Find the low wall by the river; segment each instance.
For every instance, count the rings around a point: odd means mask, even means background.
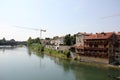
[[[70,46],[59,46],[51,45],[47,45],[44,47],[51,49],[60,50],[64,50],[62,51],[66,50],[69,50],[70,48]]]
[[[80,56],[80,61],[91,62],[99,63],[103,63],[108,64],[109,62],[109,60],[104,58],[100,58],[90,57],[84,56]]]

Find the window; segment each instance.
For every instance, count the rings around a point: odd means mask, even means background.
[[[94,47],[98,48],[98,45],[94,45]]]
[[[119,58],[117,55],[116,58]]]

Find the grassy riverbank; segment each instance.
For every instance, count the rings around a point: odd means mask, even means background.
[[[44,50],[44,46],[40,44],[32,44],[28,47],[35,52],[43,52]]]
[[[62,51],[51,49],[46,48],[41,44],[31,44],[31,46],[29,46],[30,49],[37,53],[37,55],[41,56],[41,52],[43,57],[43,54],[46,54],[50,56],[57,57],[63,59],[70,59],[67,57],[69,53],[69,50]],[[74,62],[78,64],[82,64],[90,66],[93,66],[107,68],[109,67],[114,68],[120,68],[119,66],[116,66],[108,64],[104,64],[100,63],[102,64],[91,62],[86,62],[82,61],[84,62],[76,61],[75,62],[72,58],[73,62]]]
[[[68,50],[62,51],[55,50],[46,48],[44,48],[44,53],[51,56],[58,57],[64,59],[68,59],[67,56],[69,52]]]
[[[64,59],[68,59],[67,56],[69,52],[69,50],[60,51],[58,50],[50,49],[46,48],[41,44],[32,44],[28,47],[35,52],[39,53],[37,52],[42,53],[47,54],[47,55],[60,58]]]

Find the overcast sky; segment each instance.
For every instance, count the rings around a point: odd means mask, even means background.
[[[30,35],[32,38],[39,37],[39,31],[27,29],[22,27],[32,28],[41,29],[46,29],[47,31],[42,34],[42,38],[46,37],[61,36],[65,35],[66,34],[75,34],[78,32],[86,32],[93,33],[107,31],[120,31],[120,0],[0,0],[0,38],[1,40],[4,36],[7,39],[15,38],[13,39],[17,40],[27,40]],[[18,28],[14,26],[16,26],[21,26]]]

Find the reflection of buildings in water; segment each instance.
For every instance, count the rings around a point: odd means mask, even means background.
[[[87,63],[85,64],[78,63],[74,61],[70,61],[57,58],[54,58],[54,62],[60,66],[62,66],[63,70],[66,72],[72,72],[74,74],[75,78],[75,80],[114,80],[115,78],[120,76],[120,69],[113,68],[109,68],[99,67],[99,64],[97,68],[97,66],[90,65],[92,66],[87,65]]]

